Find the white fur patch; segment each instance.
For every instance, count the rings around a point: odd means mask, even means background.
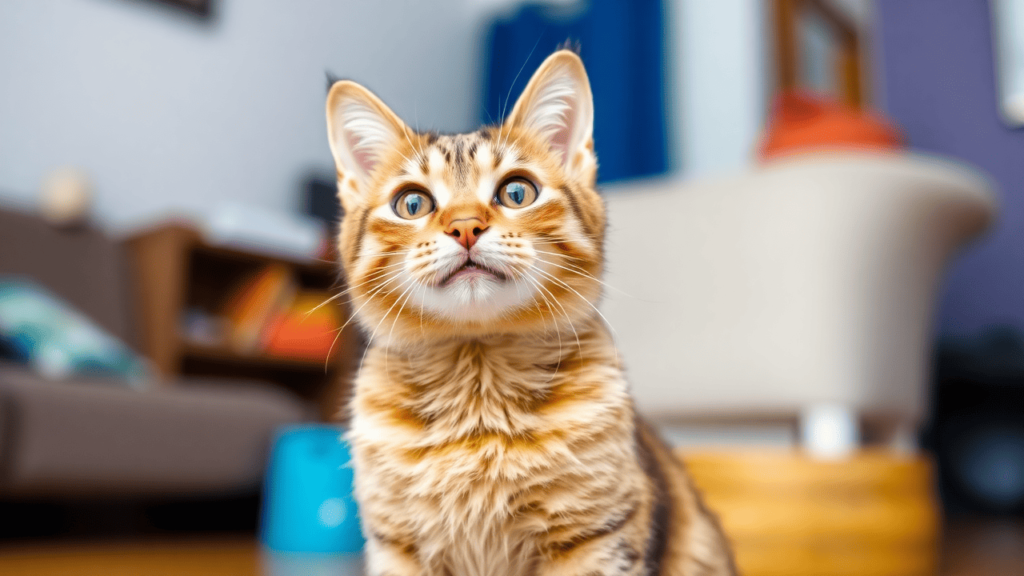
[[[470,252],[474,261],[505,274],[510,280],[501,280],[483,277],[456,280],[444,286],[434,286],[432,282],[444,277],[467,261],[465,252],[458,243],[446,235],[439,234],[433,245],[433,259],[427,271],[420,274],[425,280],[423,288],[413,292],[410,297],[410,304],[441,317],[457,321],[486,321],[499,319],[533,303],[538,290],[537,284],[544,281],[543,275],[527,268],[523,263],[529,262],[536,266],[535,253],[527,240],[521,243],[526,247],[513,254],[499,241],[503,231],[493,228],[483,235]],[[542,271],[552,273],[549,267],[541,265]]]
[[[555,137],[560,130],[571,129],[574,117],[573,110],[576,103],[576,84],[572,77],[566,74],[557,74],[547,83],[542,85],[531,104],[530,109],[526,117],[525,125],[536,130],[549,140]]]
[[[370,105],[359,100],[349,100],[341,106],[342,131],[344,141],[340,143],[346,150],[350,158],[363,175],[368,175],[382,158],[385,151],[394,146],[396,135],[391,124]]]

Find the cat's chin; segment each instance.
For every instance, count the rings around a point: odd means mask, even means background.
[[[487,282],[498,283],[505,283],[508,279],[500,272],[479,264],[470,261],[454,271],[438,285],[443,288],[454,288],[458,290],[469,290],[471,298],[476,292],[487,289]]]
[[[417,291],[415,304],[427,312],[458,322],[476,323],[496,320],[506,316],[512,311],[532,302],[534,295],[525,285],[511,281],[488,270],[473,268],[463,268],[442,283],[422,291]]]

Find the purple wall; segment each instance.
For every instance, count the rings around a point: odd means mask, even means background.
[[[912,147],[962,159],[988,173],[996,183],[1001,209],[999,220],[983,239],[971,246],[953,266],[942,294],[939,328],[945,334],[968,334],[989,323],[1008,322],[1024,329],[1024,129],[1010,129],[998,115],[995,70],[989,3],[984,0],[882,0],[875,2],[878,41],[875,70],[879,105],[902,126]]]

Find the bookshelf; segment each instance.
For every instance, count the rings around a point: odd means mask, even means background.
[[[127,238],[126,245],[132,265],[135,305],[140,330],[139,339],[144,352],[166,379],[166,385],[174,385],[176,377],[209,377],[260,380],[279,385],[318,405],[321,418],[334,420],[348,395],[348,382],[361,352],[361,340],[352,325],[338,336],[328,358],[317,359],[269,353],[260,349],[241,350],[224,338],[197,338],[186,329],[186,316],[197,315],[219,325],[225,323],[222,312],[234,293],[250,279],[269,267],[285,270],[298,291],[327,294],[340,292],[341,280],[336,263],[316,260],[301,261],[259,252],[208,244],[197,230],[186,224],[171,223],[142,231]],[[340,303],[330,303],[339,320],[346,318],[346,311]]]

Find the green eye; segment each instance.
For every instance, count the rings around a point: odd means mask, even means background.
[[[520,208],[528,206],[536,201],[538,194],[536,187],[526,179],[519,177],[513,177],[502,183],[497,190],[496,199],[502,205],[509,208]]]
[[[392,205],[394,211],[399,217],[409,220],[417,219],[425,216],[434,210],[434,202],[431,196],[426,192],[419,190],[407,190],[398,195]]]

